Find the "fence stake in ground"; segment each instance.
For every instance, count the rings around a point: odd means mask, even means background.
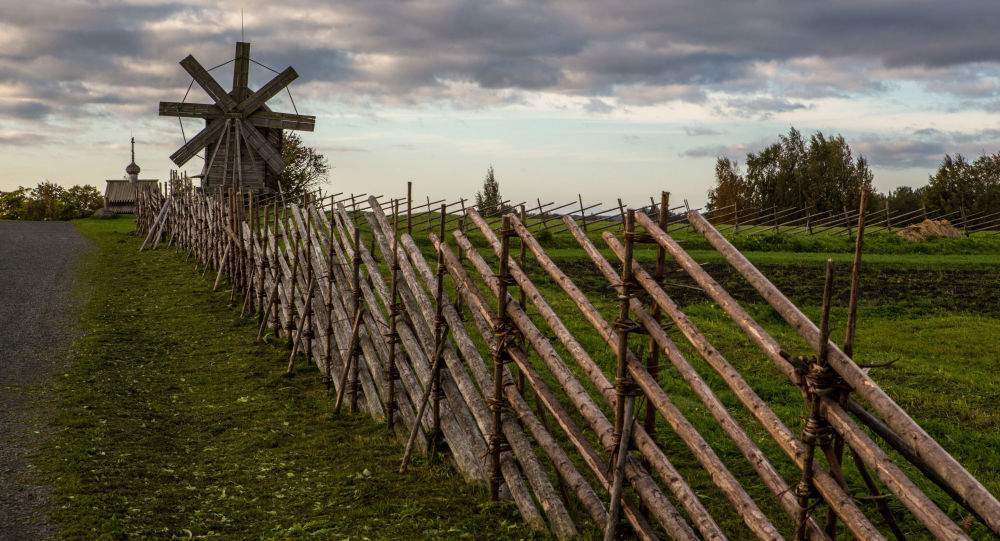
[[[604,534],[604,541],[611,541],[615,539],[619,525],[622,492],[624,481],[624,469],[631,440],[635,386],[626,367],[627,361],[629,334],[637,326],[630,318],[630,302],[632,298],[632,262],[634,234],[634,210],[628,209],[624,226],[625,250],[622,266],[620,292],[619,296],[620,306],[619,316],[614,325],[618,335],[616,373],[616,400],[614,437],[617,445],[613,454],[613,482],[609,504],[608,521]]]

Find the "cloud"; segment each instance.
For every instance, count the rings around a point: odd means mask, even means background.
[[[1000,151],[1000,129],[987,129],[968,132],[946,131],[935,128],[922,128],[908,133],[882,134],[867,134],[856,138],[851,143],[852,148],[866,157],[870,164],[892,169],[913,168],[932,168],[938,165],[945,154],[961,154],[973,157]]]
[[[674,102],[703,103],[710,92],[740,94],[724,106],[728,114],[757,119],[807,106],[794,99],[884,91],[892,80],[920,80],[929,90],[973,99],[990,98],[1000,93],[996,66],[1000,53],[992,22],[1000,16],[1000,4],[985,0],[945,3],[928,1],[872,3],[858,0],[828,4],[763,1],[750,3],[692,2],[679,9],[668,9],[657,0],[642,0],[621,5],[598,1],[556,2],[442,0],[434,3],[403,3],[387,0],[330,3],[315,1],[250,3],[247,10],[246,36],[254,42],[254,59],[278,69],[293,64],[302,76],[296,88],[321,84],[346,101],[360,97],[397,104],[415,99],[456,103],[493,96],[497,103],[521,103],[518,92],[542,91],[598,99],[614,97],[627,106]],[[0,26],[0,84],[20,83],[41,105],[1,113],[18,118],[92,114],[101,108],[126,114],[129,108],[154,107],[157,100],[180,95],[189,80],[175,63],[192,52],[208,67],[229,59],[241,25],[238,10],[203,0],[74,3],[40,0],[6,11]],[[456,96],[451,90],[463,83],[487,92]],[[219,79],[228,79],[228,67],[220,69]],[[260,85],[267,72],[254,78]]]
[[[733,160],[741,160],[745,158],[746,154],[757,152],[766,145],[762,142],[748,144],[718,145],[701,146],[688,149],[679,154],[680,157],[693,158],[715,158],[722,157],[729,158]]]
[[[728,116],[735,116],[741,118],[752,118],[767,119],[777,114],[811,108],[808,104],[792,101],[784,98],[772,96],[758,96],[754,97],[729,98],[716,106],[716,112],[721,115]]]
[[[682,128],[686,136],[704,136],[721,135],[725,132],[709,127],[703,126],[686,126]]]
[[[584,110],[587,112],[601,114],[608,113],[614,110],[614,106],[601,99],[595,98],[591,98],[584,106]]]

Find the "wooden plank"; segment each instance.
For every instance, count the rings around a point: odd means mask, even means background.
[[[234,66],[232,90],[234,101],[241,102],[249,91],[248,87],[250,63],[250,54],[251,44],[246,42],[236,42],[236,52],[234,58]]]
[[[297,73],[292,67],[288,67],[269,81],[252,95],[247,97],[240,102],[236,108],[240,112],[244,114],[252,113],[262,106],[271,98],[293,81],[299,77]]]
[[[248,117],[248,121],[254,126],[278,129],[284,129],[314,132],[315,124],[315,116],[263,111],[257,111]]]
[[[165,102],[159,102],[159,116],[181,117],[192,118],[217,118],[223,116],[222,111],[215,105],[195,103]]]
[[[235,108],[237,103],[221,86],[212,76],[192,55],[189,55],[179,63],[185,70],[214,101],[215,103],[223,113],[229,112]]]
[[[182,166],[208,145],[223,128],[226,124],[223,122],[211,122],[194,137],[171,155],[170,158],[176,165]]]
[[[253,148],[275,174],[281,174],[284,168],[284,164],[279,151],[275,149],[272,145],[260,132],[256,127],[244,119],[240,119],[239,125],[242,129],[240,130],[249,146]]]

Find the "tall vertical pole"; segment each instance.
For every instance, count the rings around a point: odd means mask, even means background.
[[[796,541],[804,541],[808,539],[807,524],[811,508],[810,501],[815,493],[813,478],[813,469],[816,445],[826,446],[831,430],[822,413],[821,404],[823,395],[829,390],[830,381],[828,360],[829,342],[829,314],[832,302],[833,262],[827,259],[826,274],[821,312],[821,323],[820,327],[821,341],[819,355],[809,363],[805,381],[810,410],[801,438],[805,448],[801,478],[796,488],[796,494],[800,510],[797,518]]]
[[[607,524],[604,533],[604,541],[612,541],[617,535],[620,520],[621,502],[624,483],[624,469],[630,444],[633,421],[633,413],[635,386],[627,369],[628,343],[630,331],[635,325],[630,318],[630,302],[632,298],[632,271],[635,213],[633,209],[628,209],[624,222],[624,256],[622,262],[619,316],[614,324],[618,340],[617,344],[615,421],[614,434],[616,449],[613,455],[613,476]]]
[[[393,226],[391,272],[391,297],[389,311],[389,331],[386,338],[389,343],[389,356],[386,377],[388,383],[387,412],[387,423],[390,428],[394,427],[394,420],[398,405],[396,395],[396,381],[400,378],[396,362],[397,345],[399,342],[398,323],[401,307],[399,299],[398,285],[400,268],[398,248],[399,226],[399,201],[393,199]]]
[[[504,215],[502,219],[501,232],[501,250],[498,271],[498,292],[497,317],[494,329],[495,341],[493,352],[493,395],[491,404],[492,414],[492,424],[489,442],[491,475],[490,480],[490,494],[493,501],[499,500],[500,486],[503,479],[501,469],[501,455],[507,444],[502,428],[502,418],[504,403],[504,395],[503,391],[505,372],[504,367],[510,360],[506,342],[511,338],[512,329],[507,311],[509,303],[508,294],[508,287],[511,283],[509,268],[510,240],[513,233],[510,215]]]
[[[660,367],[659,363],[660,351],[659,345],[651,335],[649,339],[649,355],[647,359],[646,367],[651,376],[658,381]],[[666,250],[657,243],[657,253],[656,266],[654,278],[662,288],[666,272]],[[669,218],[669,201],[670,193],[662,190],[659,207],[658,224],[661,229],[665,231]],[[655,434],[655,423],[656,411],[652,404],[647,402],[643,422],[645,430],[651,435]],[[661,307],[655,300],[651,305],[650,314],[658,324],[661,319]]]
[[[335,218],[332,209],[333,198],[331,195],[331,209],[327,243],[327,277],[328,294],[326,299],[327,321],[325,346],[326,350],[324,360],[324,381],[328,389],[332,386],[333,380],[332,368],[333,348],[337,346],[334,341],[334,265],[336,264],[334,244],[335,240],[334,223]],[[321,205],[320,212],[324,212]]]
[[[407,181],[407,213],[406,226],[407,234],[412,236],[412,181]]]
[[[444,260],[443,250],[445,239],[445,227],[447,216],[447,205],[443,203],[440,207],[439,239],[440,243],[437,252],[437,266],[436,273],[437,281],[435,295],[435,356],[431,382],[433,390],[431,395],[432,401],[431,413],[432,417],[431,451],[436,453],[440,443],[441,428],[440,403],[443,396],[443,390],[441,384],[441,368],[445,343],[446,322],[444,316],[444,278],[446,271]]]
[[[586,233],[587,229],[587,224],[585,212],[585,208],[582,201],[582,195],[578,193],[578,201],[580,209],[580,220],[582,228]]]
[[[519,239],[519,243],[518,264],[523,272],[526,268],[526,245],[523,239]],[[525,377],[522,371],[518,370],[518,376],[516,382],[519,393],[524,395],[525,391]],[[519,288],[519,297],[518,302],[521,309],[527,312],[526,298],[526,294],[523,288]],[[520,204],[520,219],[522,224],[527,223],[527,217],[525,204]],[[522,340],[521,347],[527,351],[529,351],[525,346],[523,339]]]
[[[352,263],[353,268],[352,283],[353,313],[356,324],[360,323],[361,314],[360,269],[361,263],[360,248],[361,244],[360,237],[360,228],[354,223],[354,234],[353,245],[354,251]],[[350,393],[351,397],[350,408],[351,413],[356,413],[358,409],[359,392],[360,388],[359,379],[359,349],[355,343],[354,351],[351,351],[350,375]],[[360,342],[360,334],[356,337]],[[358,333],[361,333],[358,327]]]

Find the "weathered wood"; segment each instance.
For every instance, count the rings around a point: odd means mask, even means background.
[[[761,538],[778,539],[780,535],[764,514],[714,452],[704,439],[669,399],[658,383],[649,376],[639,359],[629,352],[628,358],[629,373],[668,423],[685,443],[712,478],[715,483],[735,507],[747,525]],[[610,347],[617,348],[618,341],[611,326],[600,314],[578,287],[556,266],[527,229],[515,217],[513,226],[541,266],[574,302],[588,321]],[[649,445],[659,450],[644,429],[636,426],[635,431],[637,443],[649,439]],[[595,364],[594,377],[605,385],[597,385],[606,389],[609,385],[602,371]],[[617,403],[612,393],[608,392],[606,397],[611,404]]]
[[[236,102],[221,86],[212,76],[192,55],[188,55],[179,63],[208,95],[224,113],[230,111],[236,106]]]
[[[507,308],[513,321],[545,363],[579,413],[587,422],[606,451],[610,451],[614,447],[613,426],[553,347],[519,306],[513,304]],[[655,519],[673,538],[692,539],[697,538],[690,527],[638,461],[630,458],[626,466],[629,481]],[[571,434],[577,431],[567,415],[563,415],[558,400],[547,400],[539,377],[533,378],[534,369],[525,358],[519,366],[535,389],[539,396],[567,434]],[[495,295],[498,291],[496,277],[465,235],[458,231],[453,234],[465,252],[466,258]],[[522,282],[518,275],[522,274],[516,263],[511,263],[511,273],[544,318],[549,315],[550,309],[543,298],[535,299],[538,292],[529,281]],[[696,510],[692,515],[703,522],[698,528],[712,532],[707,537],[721,539],[726,538],[705,511],[699,514],[696,507],[701,505],[696,498],[688,507]],[[488,317],[489,311],[484,302],[474,304],[474,294],[466,298],[471,308],[479,308],[484,317]],[[591,464],[592,469],[605,470],[607,463],[603,461],[598,464]],[[461,267],[457,260],[448,264],[457,272]],[[468,283],[462,291],[475,292],[474,286]],[[594,463],[598,460],[593,453],[585,453]],[[684,484],[678,475],[670,479],[676,483]],[[610,480],[606,478],[602,482],[610,488]],[[469,215],[474,220],[482,220],[479,216],[473,218],[471,211]]]
[[[462,365],[455,351],[448,345],[440,350],[449,369],[448,373],[464,399],[464,403],[475,418],[480,437],[485,438],[489,418],[485,404]],[[400,262],[400,269],[404,278],[402,290],[412,295],[416,309],[410,312],[410,319],[417,324],[418,332],[422,326],[425,336],[424,342],[433,344],[434,313],[433,304],[420,286],[411,258],[402,258]],[[535,508],[515,466],[508,453],[502,457],[500,467],[507,486],[519,507]],[[518,459],[530,471],[541,471],[528,444],[520,445],[524,434],[506,425],[512,436],[511,440]],[[551,517],[558,533],[576,531],[564,508],[557,500],[543,503],[543,510]],[[372,219],[378,227],[372,227],[378,244],[387,258],[389,243],[385,235],[390,230],[385,215],[379,207],[373,203]],[[528,479],[543,496],[552,493],[551,485],[539,474]],[[412,244],[412,237],[405,235],[400,237],[404,248]],[[447,395],[448,390],[446,377],[441,379]],[[421,256],[412,259],[424,260]]]
[[[922,461],[932,469],[972,506],[994,532],[1000,534],[1000,502],[915,422],[834,343],[821,344],[819,329],[710,224],[698,212],[689,212],[688,217],[697,232],[703,235],[720,253],[807,342],[817,352],[823,347],[830,347],[830,364],[859,397],[864,399],[897,434],[913,443],[919,451]]]
[[[297,73],[292,67],[288,67],[280,73],[276,75],[258,90],[241,101],[236,108],[240,112],[246,114],[257,110],[278,93],[293,81],[299,77]]]

